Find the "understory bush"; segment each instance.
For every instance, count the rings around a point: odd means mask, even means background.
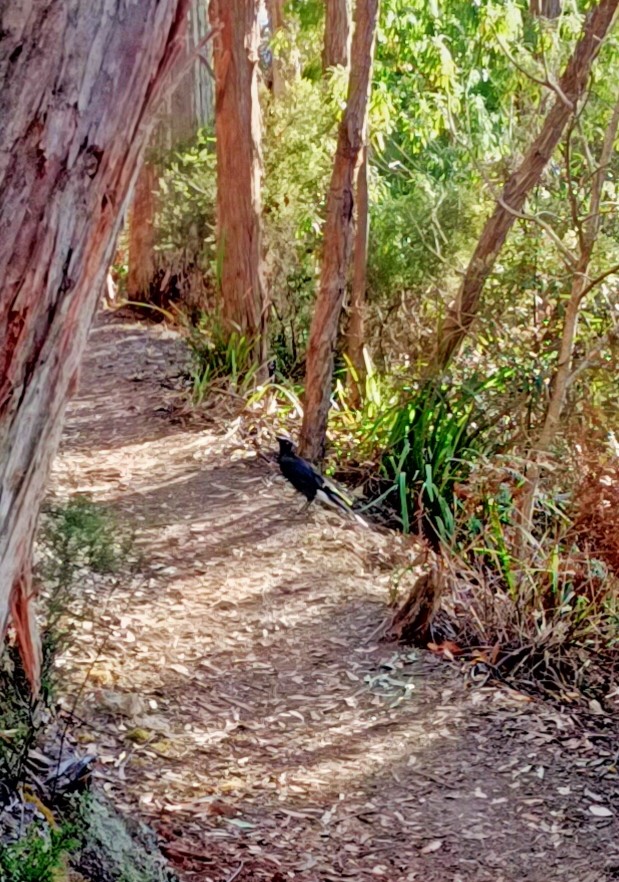
[[[40,696],[34,700],[13,637],[10,633],[0,656],[0,730],[4,733],[0,741],[0,781],[10,792],[20,784],[27,754],[53,718],[53,709],[57,691],[56,657],[72,642],[73,627],[66,620],[66,615],[79,616],[81,607],[80,590],[82,581],[87,573],[114,574],[126,560],[133,539],[120,529],[116,520],[108,510],[84,496],[76,496],[65,503],[50,501],[44,507],[38,541],[35,577],[40,587],[39,610],[42,622],[41,635],[43,652]]]
[[[619,675],[619,538],[619,526],[615,496],[619,465],[616,452],[609,451],[600,459],[599,448],[586,450],[572,449],[573,460],[546,477],[536,501],[531,531],[523,531],[519,504],[526,485],[527,462],[513,454],[478,455],[454,490],[454,528],[448,537],[443,529],[438,546],[443,570],[441,610],[432,628],[433,642],[468,652],[472,664],[495,676],[572,700],[580,689],[603,701]],[[400,626],[400,633],[415,635],[414,621]]]
[[[452,591],[444,606],[449,621],[439,621],[439,631],[455,639],[461,646],[476,647],[476,658],[494,674],[511,678],[566,696],[579,688],[603,698],[617,674],[617,641],[619,637],[619,572],[609,563],[618,548],[609,548],[606,528],[599,544],[583,527],[583,521],[596,524],[596,513],[603,504],[603,485],[595,490],[587,477],[588,497],[583,496],[584,483],[576,487],[574,499],[566,500],[563,494],[550,494],[538,500],[532,532],[524,537],[519,523],[518,487],[506,468],[494,489],[473,482],[469,485],[457,542],[444,552]]]

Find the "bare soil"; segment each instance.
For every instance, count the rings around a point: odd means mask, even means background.
[[[84,579],[84,594],[90,614],[75,622],[75,644],[64,662],[73,684],[83,684],[77,708],[80,742],[99,756],[97,776],[118,804],[154,825],[172,864],[185,882],[376,880],[419,880],[423,882],[608,882],[619,877],[619,782],[613,720],[603,714],[588,717],[494,686],[477,687],[457,669],[427,653],[379,640],[377,630],[387,614],[391,537],[358,527],[320,509],[300,516],[300,499],[238,436],[239,423],[183,412],[179,378],[185,356],[180,342],[168,331],[106,315],[93,330],[79,393],[69,408],[63,444],[55,466],[51,490],[62,498],[81,491],[114,508],[123,524],[135,531],[141,566],[113,584]]]

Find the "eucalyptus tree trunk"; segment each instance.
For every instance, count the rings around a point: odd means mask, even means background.
[[[530,4],[529,6],[531,14],[535,16],[541,16],[550,19],[554,19],[559,17],[561,13],[561,0],[530,0]]]
[[[37,688],[40,655],[32,601],[31,556],[38,509],[61,432],[66,400],[76,385],[80,361],[114,247],[125,202],[132,185],[154,111],[183,51],[187,9],[185,0],[41,0],[0,0],[0,350],[2,362],[0,385],[0,634],[4,633],[11,613],[28,676]]]
[[[307,354],[303,421],[300,438],[300,449],[310,460],[320,460],[324,455],[327,421],[330,402],[334,354],[339,320],[345,293],[353,240],[354,224],[354,211],[358,173],[365,139],[373,54],[378,14],[378,0],[357,0],[355,28],[352,44],[347,104],[339,126],[337,146],[327,203],[320,285],[310,332]]]
[[[323,49],[322,55],[323,71],[336,66],[348,67],[349,58],[350,33],[351,29],[349,0],[325,0],[325,23]]]
[[[214,58],[216,81],[215,120],[216,124],[217,180],[217,248],[224,321],[230,333],[237,330],[252,341],[256,360],[263,365],[266,359],[268,306],[263,275],[263,260],[261,240],[261,122],[258,92],[259,0],[210,0],[210,21],[220,29],[214,40]]]
[[[353,370],[348,372],[348,387],[352,405],[356,407],[360,405],[366,370],[364,357],[365,329],[365,317],[369,222],[368,178],[368,152],[367,143],[363,145],[362,156],[357,182],[356,219],[353,252],[353,264],[348,328],[346,338],[346,351]]]
[[[127,247],[128,251],[127,296],[129,300],[144,302],[149,300],[150,290],[156,273],[155,230],[154,224],[157,202],[158,178],[158,169],[155,163],[145,159],[141,166],[135,186],[128,221],[128,236]]]

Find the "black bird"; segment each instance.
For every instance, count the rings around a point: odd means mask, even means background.
[[[325,480],[310,464],[295,453],[293,444],[288,438],[278,437],[279,448],[278,461],[281,473],[296,489],[306,497],[308,506],[316,499],[351,516],[361,524],[367,526],[364,520],[351,510],[351,506],[336,489],[328,484]]]

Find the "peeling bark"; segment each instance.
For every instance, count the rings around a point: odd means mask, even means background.
[[[39,670],[38,642],[35,635],[30,566],[38,508],[58,442],[67,398],[76,384],[79,365],[113,251],[125,201],[132,184],[154,110],[183,50],[187,0],[92,0],[87,5],[75,0],[50,0],[34,4],[25,0],[0,3],[0,275],[0,614],[0,635],[5,631],[11,608],[29,677],[36,689]]]
[[[373,53],[378,13],[378,0],[358,0],[356,10],[356,24],[353,38],[347,104],[339,128],[336,152],[327,203],[320,285],[308,343],[305,386],[304,415],[300,438],[300,448],[304,456],[315,461],[323,458],[332,381],[334,351],[339,320],[345,292],[353,239],[353,214],[358,170],[365,138]]]

